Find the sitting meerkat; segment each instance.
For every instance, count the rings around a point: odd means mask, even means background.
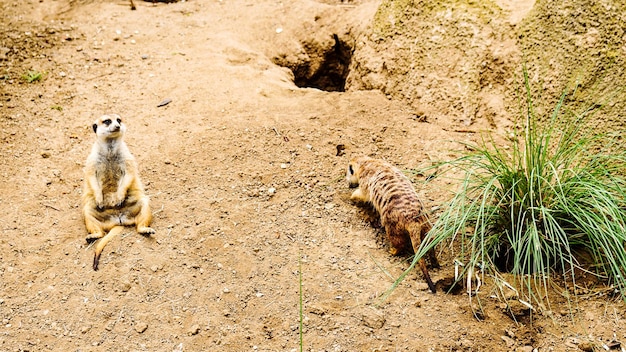
[[[416,253],[425,236],[432,226],[427,214],[410,181],[401,171],[387,162],[365,156],[352,157],[347,168],[346,178],[350,188],[359,187],[351,194],[351,199],[358,202],[371,203],[379,214],[391,245],[390,252],[393,255],[412,251]],[[429,275],[424,258],[421,258],[418,263],[430,290],[435,293],[436,289]],[[435,252],[432,248],[429,252],[429,258],[433,267],[439,267]]]
[[[103,115],[93,123],[93,129],[96,134],[97,138],[87,159],[84,171],[84,182],[82,199],[85,225],[88,232],[86,240],[90,243],[100,239],[96,246],[93,264],[93,269],[98,270],[99,259],[103,249],[112,238],[123,232],[125,226],[136,225],[137,232],[143,235],[149,235],[156,232],[149,226],[152,219],[152,215],[149,205],[149,199],[145,194],[143,185],[139,177],[136,161],[123,140],[126,128],[118,114]]]

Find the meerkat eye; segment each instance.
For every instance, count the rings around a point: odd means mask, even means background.
[[[107,119],[102,122],[107,126],[108,126],[112,123],[111,119]]]
[[[122,122],[121,118],[119,118],[118,117],[117,122],[121,124]]]
[[[349,165],[349,172],[350,174],[354,174],[353,168],[352,165]]]

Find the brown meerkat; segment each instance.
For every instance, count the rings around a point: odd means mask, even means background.
[[[364,156],[359,156],[351,158],[347,169],[346,178],[350,188],[359,187],[351,194],[351,199],[358,202],[371,203],[379,214],[388,239],[391,245],[390,254],[395,255],[412,251],[416,253],[425,236],[432,227],[428,216],[409,179],[397,168],[385,161]],[[429,275],[424,258],[418,261],[419,266],[430,289],[435,294],[436,289]],[[440,267],[433,248],[428,252],[432,267]]]
[[[123,140],[126,131],[126,127],[119,115],[111,114],[98,118],[92,126],[97,138],[87,159],[84,171],[83,202],[83,212],[85,224],[88,233],[86,240],[90,243],[100,239],[96,246],[93,264],[93,269],[98,270],[99,257],[107,243],[117,235],[123,232],[125,226],[135,225],[138,233],[148,236],[156,232],[150,226],[152,215],[149,205],[149,199],[145,194],[143,185],[139,177],[137,163]]]

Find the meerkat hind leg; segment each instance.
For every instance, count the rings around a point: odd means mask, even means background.
[[[149,226],[152,220],[152,214],[147,199],[143,198],[141,202],[141,208],[139,213],[136,218],[136,226],[137,232],[145,236],[148,236],[155,233],[155,230]]]
[[[85,209],[84,215],[85,225],[88,233],[86,237],[86,242],[91,243],[101,238],[105,235],[105,231],[103,228],[101,223],[94,216],[91,209]]]

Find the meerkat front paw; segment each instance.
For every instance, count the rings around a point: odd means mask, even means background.
[[[117,193],[115,199],[113,200],[115,204],[113,205],[117,207],[118,207],[122,206],[126,198],[126,194],[124,193]]]
[[[141,235],[148,236],[155,233],[155,230],[149,227],[142,226],[137,228],[137,232],[141,234]]]
[[[100,193],[96,193],[95,198],[95,203],[96,207],[100,212],[104,207],[104,198],[102,194]]]
[[[366,203],[368,200],[367,196],[365,195],[361,189],[362,188],[357,188],[351,195],[350,199],[355,202],[359,202]]]

